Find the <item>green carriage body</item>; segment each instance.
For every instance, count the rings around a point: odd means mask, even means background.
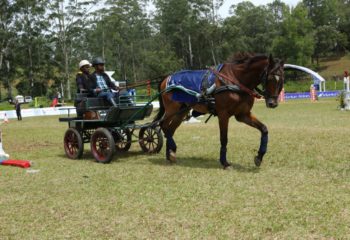
[[[67,157],[73,159],[78,159],[82,157],[84,143],[90,143],[91,151],[97,162],[106,163],[110,162],[116,150],[126,151],[129,150],[135,130],[139,130],[138,141],[143,151],[150,153],[156,153],[161,150],[163,143],[163,137],[157,124],[152,122],[140,124],[136,122],[143,120],[151,115],[153,108],[152,100],[146,103],[136,104],[134,100],[126,99],[119,99],[119,103],[118,107],[111,106],[107,101],[102,98],[91,98],[77,94],[77,100],[75,104],[77,116],[71,117],[70,110],[75,108],[66,108],[68,111],[68,117],[63,117],[59,118],[59,122],[67,122],[69,127],[64,136],[64,147]],[[94,114],[93,118],[86,119],[86,113]]]

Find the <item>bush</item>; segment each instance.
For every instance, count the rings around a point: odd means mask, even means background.
[[[34,102],[34,107],[49,107],[51,103],[51,101],[46,97],[35,97]]]
[[[337,99],[339,103],[339,107],[341,108],[345,108],[345,103],[346,91],[341,91],[337,97]]]

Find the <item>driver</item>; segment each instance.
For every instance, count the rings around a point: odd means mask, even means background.
[[[87,60],[81,60],[79,64],[79,71],[76,76],[77,92],[78,93],[88,93],[90,96],[93,93],[89,92],[90,86],[90,74],[89,69],[91,65],[89,61]]]
[[[91,74],[91,89],[95,96],[99,97],[104,98],[110,103],[114,106],[117,107],[117,103],[116,101],[119,97],[119,88],[114,85],[107,74],[105,72],[104,64],[105,64],[104,60],[102,58],[98,57],[92,61],[92,66],[95,68],[95,72]],[[113,92],[112,89],[116,91],[117,92]]]

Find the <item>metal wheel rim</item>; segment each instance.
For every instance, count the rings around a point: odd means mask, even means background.
[[[101,161],[105,160],[108,154],[111,150],[110,148],[108,139],[104,134],[100,133],[95,135],[94,134],[93,142],[92,144],[94,153],[96,153],[99,160],[100,159]]]

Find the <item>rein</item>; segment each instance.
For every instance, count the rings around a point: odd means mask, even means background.
[[[254,91],[250,89],[242,84],[237,80],[234,78],[228,76],[224,74],[219,72],[212,68],[209,68],[209,70],[215,74],[220,80],[220,78],[228,81],[238,86],[239,88],[253,97],[257,98],[259,99],[263,97],[263,94],[257,93]]]
[[[162,81],[164,80],[162,79],[169,75],[160,75],[162,76],[155,77],[151,79],[141,81],[137,81],[136,83],[126,85],[125,87],[120,87],[120,89],[128,89],[138,87],[145,86],[161,82]]]
[[[268,79],[268,69],[267,71],[268,66],[266,66],[264,70],[261,74],[260,76],[261,82],[263,89],[258,88],[258,85],[255,89],[258,93],[266,98],[266,86]]]

